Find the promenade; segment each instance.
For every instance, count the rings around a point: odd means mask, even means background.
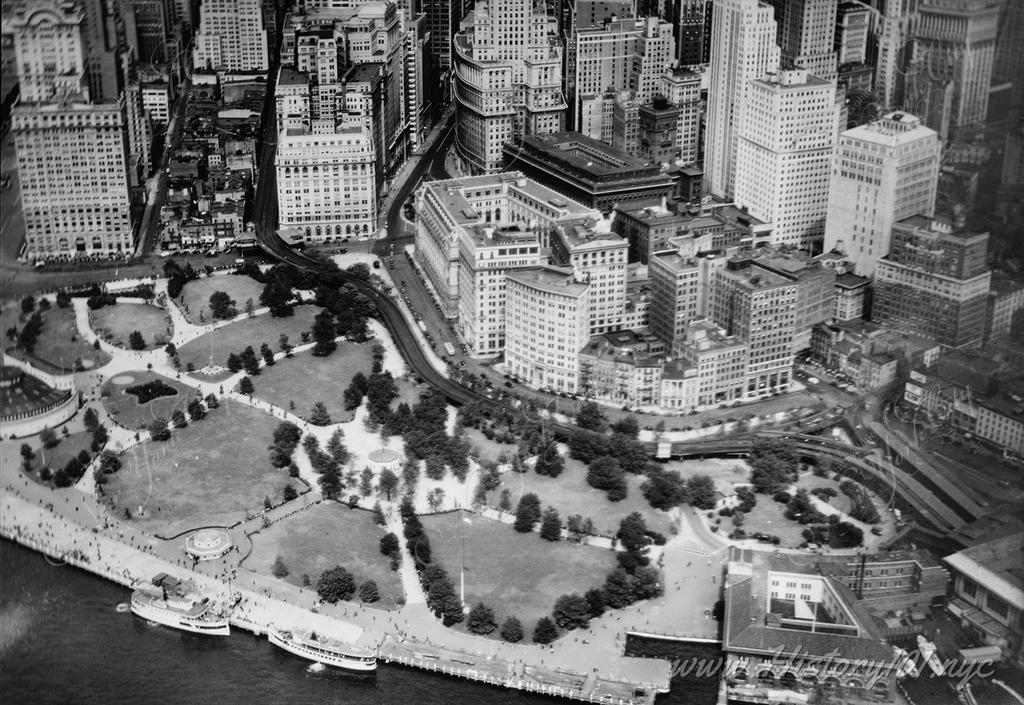
[[[355,603],[322,604],[315,592],[250,570],[243,564],[254,534],[267,521],[302,521],[294,515],[321,499],[305,453],[299,448],[295,455],[304,479],[312,480],[313,491],[296,500],[240,523],[228,530],[236,549],[216,560],[193,563],[183,551],[184,536],[162,539],[110,514],[97,496],[91,471],[73,488],[51,489],[25,478],[15,462],[0,466],[0,535],[46,554],[54,561],[84,569],[131,589],[163,572],[191,581],[209,597],[231,607],[231,625],[262,635],[272,627],[313,629],[326,636],[376,649],[381,660],[497,685],[591,702],[647,704],[669,687],[671,665],[668,661],[623,656],[627,633],[670,629],[678,636],[714,637],[718,626],[694,609],[695,599],[712,606],[719,590],[714,577],[721,574],[720,559],[701,537],[674,537],[665,548],[666,597],[635,605],[593,620],[589,629],[572,631],[549,645],[511,644],[443,626],[427,608],[411,556],[404,554],[400,571],[407,603],[392,611]],[[289,420],[325,439],[332,427],[313,428],[290,412],[230,391],[236,380],[204,381],[174,371],[162,350],[132,352],[99,342],[113,360],[101,369],[76,374],[76,382],[111,433],[108,447],[120,451],[147,441],[148,433],[119,427],[99,403],[102,384],[115,375],[147,368],[176,379],[205,393],[215,393]],[[179,345],[216,327],[191,325],[170,302],[175,344]],[[83,301],[74,301],[79,332],[89,342],[96,340]],[[396,507],[383,503],[392,530],[401,535]],[[165,290],[165,281],[157,280],[157,292]],[[691,563],[707,573],[699,578]],[[385,330],[375,332],[387,340]]]

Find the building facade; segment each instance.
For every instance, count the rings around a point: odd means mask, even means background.
[[[318,134],[296,129],[283,131],[280,135],[275,160],[277,179],[280,228],[301,231],[306,241],[317,242],[351,236],[367,237],[376,231],[376,190],[375,157],[372,141],[361,127],[345,127],[334,133]]]
[[[200,4],[198,29],[196,33],[193,61],[197,68],[230,71],[267,71],[269,63],[267,30],[259,0],[203,0]]]
[[[829,180],[833,149],[839,129],[840,107],[837,103],[835,83],[817,78],[805,69],[783,70],[749,82],[745,102],[741,107],[736,150],[735,202],[760,220],[773,223],[772,243],[790,245],[817,252],[821,250],[829,198]]]
[[[750,80],[762,78],[765,74],[779,65],[780,53],[776,41],[776,27],[773,8],[757,0],[722,0],[714,3],[708,99],[705,163],[708,190],[716,196],[730,197],[734,194],[737,131],[739,126],[740,110],[747,100]]]
[[[935,131],[923,125],[917,117],[903,113],[889,113],[871,124],[855,127],[840,134],[833,161],[825,229],[824,250],[842,252],[856,274],[872,277],[878,260],[889,252],[893,223],[914,215],[933,215],[940,162],[941,143]]]
[[[902,329],[909,333],[924,336],[951,347],[979,347],[983,341],[991,274],[986,265],[988,233],[973,233],[946,222],[916,216],[894,223],[891,252],[880,260],[876,271],[872,315],[873,321]]]

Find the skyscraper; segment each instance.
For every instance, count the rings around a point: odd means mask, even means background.
[[[833,146],[839,129],[840,107],[837,103],[835,82],[824,80],[802,68],[781,71],[750,82],[737,129],[735,202],[740,206],[746,206],[753,217],[773,224],[772,243],[792,245],[820,252],[825,227]]]
[[[746,99],[749,81],[761,77],[779,65],[780,53],[775,43],[776,31],[773,8],[756,0],[720,0],[714,7],[705,163],[705,169],[709,191],[714,195],[728,197],[734,193],[736,141],[740,107]]]
[[[85,26],[89,16],[81,5],[63,0],[35,0],[16,4],[8,10],[5,23],[13,34],[21,89],[21,103],[11,112],[26,230],[26,254],[30,257],[130,253],[135,239],[130,214],[128,170],[128,139],[124,99],[94,103],[90,83],[104,91],[104,81],[89,81],[103,73],[89,73]]]
[[[197,69],[236,71],[266,71],[269,66],[267,33],[259,0],[201,0],[199,27],[195,37],[194,64]]]
[[[834,44],[837,0],[767,0],[775,7],[778,41],[785,67],[796,66],[807,69],[815,75],[826,80],[835,79],[837,66]]]
[[[870,124],[857,127],[841,132],[834,156],[825,229],[825,251],[835,250],[844,253],[860,276],[871,276],[879,259],[889,253],[892,226],[894,222],[913,215],[930,216],[934,211],[941,146],[937,133],[911,114],[893,112]]]
[[[919,0],[870,0],[870,5],[878,11],[874,19],[869,47],[869,61],[873,59],[875,66],[875,84],[874,91],[880,105],[889,110],[902,108],[904,99],[905,81],[913,51],[912,28],[916,22]]]
[[[555,18],[544,5],[538,5],[529,0],[481,0],[465,23],[465,31],[455,36],[454,44],[454,85],[457,115],[457,152],[468,170],[475,173],[493,173],[503,169],[502,145],[526,135],[557,132],[563,130],[566,105],[561,86],[562,48]]]

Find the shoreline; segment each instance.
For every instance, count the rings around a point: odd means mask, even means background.
[[[189,568],[187,560],[175,561],[157,555],[152,541],[136,547],[125,542],[126,537],[111,535],[122,530],[107,517],[94,515],[95,508],[81,511],[88,497],[79,492],[75,506],[70,503],[75,490],[51,491],[36,485],[36,489],[59,503],[28,500],[7,483],[0,508],[0,536],[54,559],[130,589],[163,571],[195,581],[198,588],[218,600],[237,593],[241,598],[231,611],[229,620],[232,626],[261,636],[272,626],[292,625],[311,628],[340,640],[374,649],[382,662],[431,671],[496,686],[590,702],[612,702],[634,705],[650,705],[658,693],[668,691],[671,667],[669,661],[620,656],[617,663],[604,663],[604,669],[635,669],[645,680],[599,675],[596,667],[586,672],[561,666],[556,659],[546,663],[553,650],[533,645],[514,645],[488,640],[491,654],[447,645],[469,637],[442,627],[423,605],[409,605],[397,611],[372,609],[371,622],[380,627],[368,628],[330,614],[314,612],[301,602],[317,603],[315,592],[275,585],[266,577],[241,568],[226,581]],[[90,528],[75,520],[92,514],[97,522]],[[326,608],[347,615],[350,607],[340,603]],[[65,517],[59,509],[74,512],[75,518]],[[425,618],[430,629],[415,628]],[[279,599],[280,592],[295,600]]]

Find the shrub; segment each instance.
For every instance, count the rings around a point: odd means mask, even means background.
[[[499,632],[502,639],[511,643],[517,643],[523,639],[524,635],[522,624],[515,616],[509,616],[502,625]]]
[[[137,397],[138,404],[145,404],[157,398],[177,395],[176,389],[161,380],[157,379],[143,384],[131,386],[125,389],[126,393]]]

